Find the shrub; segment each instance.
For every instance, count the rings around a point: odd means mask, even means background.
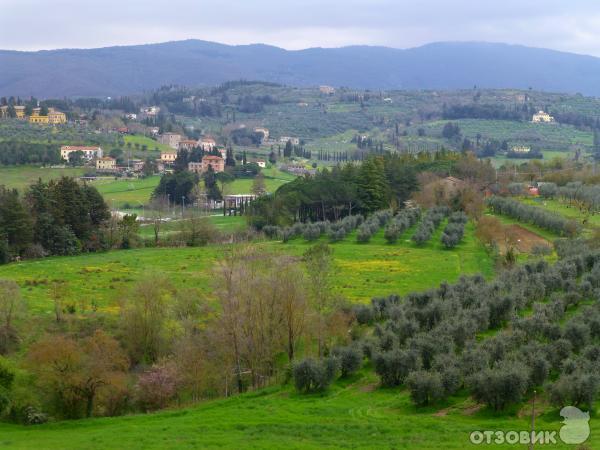
[[[267,238],[272,239],[277,239],[281,237],[282,233],[281,227],[268,225],[262,228],[262,230]]]
[[[420,368],[420,362],[416,353],[412,351],[396,349],[379,353],[372,359],[375,367],[375,371],[380,378],[383,386],[391,387],[403,384],[409,373]]]
[[[310,241],[314,241],[318,239],[320,237],[321,233],[321,228],[316,224],[308,224],[305,228],[303,232],[303,236],[305,240]]]
[[[384,235],[385,238],[388,243],[392,244],[396,243],[398,239],[401,232],[401,228],[397,223],[393,223],[387,226],[385,230]]]
[[[351,376],[361,368],[363,359],[363,354],[361,350],[354,347],[342,347],[336,349],[332,352],[333,356],[338,360],[341,372],[341,377],[344,378]]]
[[[293,368],[293,376],[296,388],[299,392],[308,393],[320,392],[324,390],[329,386],[335,375],[336,364],[330,359],[324,361],[320,361],[309,358],[296,363]]]
[[[550,386],[549,391],[551,403],[557,406],[573,405],[574,406],[587,406],[592,408],[600,387],[600,379],[596,373],[591,373],[587,371],[576,371],[567,375],[563,375],[554,383]]]
[[[528,385],[528,378],[526,370],[521,366],[516,363],[508,362],[503,362],[495,367],[487,369],[474,375],[470,381],[471,390],[476,400],[484,403],[496,411],[503,410],[510,404],[521,401]]]
[[[444,389],[440,375],[436,372],[421,371],[413,372],[405,380],[410,393],[411,399],[417,406],[425,406],[435,402],[445,397]]]
[[[177,393],[178,376],[176,366],[170,362],[164,362],[162,363],[153,365],[150,369],[141,374],[138,380],[137,387],[137,400],[141,408],[146,411],[152,411],[166,407],[175,397]]]

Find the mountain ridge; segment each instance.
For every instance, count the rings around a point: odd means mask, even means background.
[[[296,86],[313,86],[323,84],[365,89],[448,89],[471,88],[475,85],[486,88],[514,88],[600,95],[600,58],[553,50],[510,44],[479,42],[436,42],[409,49],[358,45],[335,48],[316,47],[298,50],[288,50],[265,44],[229,45],[193,39],[180,41],[87,49],[64,49],[29,52],[0,49],[0,95],[36,96],[41,98],[71,96],[111,96],[132,94],[150,90],[166,84],[179,84],[191,86],[207,86],[238,79],[255,79]]]

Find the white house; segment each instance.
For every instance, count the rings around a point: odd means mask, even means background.
[[[293,145],[299,145],[300,141],[301,140],[297,137],[281,136],[279,142],[282,144],[287,144],[288,140]]]
[[[533,123],[550,123],[555,121],[554,117],[545,112],[541,110],[539,112],[533,115],[532,120]]]
[[[95,158],[102,158],[103,152],[101,147],[83,146],[62,146],[60,152],[61,150],[61,159],[68,161],[70,153],[78,152],[82,152],[84,159],[91,160]]]

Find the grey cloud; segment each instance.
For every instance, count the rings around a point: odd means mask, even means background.
[[[95,1],[55,0],[49,3],[38,0],[0,0],[0,48],[25,50],[70,47],[92,47],[195,38],[237,44],[261,42],[294,49],[316,46],[337,46],[358,44],[381,45],[404,48],[436,41],[460,40],[504,42],[600,55],[600,3],[595,0],[505,0],[497,3],[484,0],[422,0],[418,2],[405,0],[173,0],[167,2],[152,0],[113,0]]]

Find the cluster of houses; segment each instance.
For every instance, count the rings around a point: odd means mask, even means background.
[[[14,117],[18,119],[27,120],[31,123],[49,125],[59,125],[67,122],[66,114],[53,108],[48,108],[47,114],[42,115],[42,108],[38,107],[33,108],[30,115],[28,117],[26,111],[26,106],[20,105],[13,105],[14,111]],[[0,118],[7,118],[11,115],[8,109],[12,106],[4,105],[0,107]]]

